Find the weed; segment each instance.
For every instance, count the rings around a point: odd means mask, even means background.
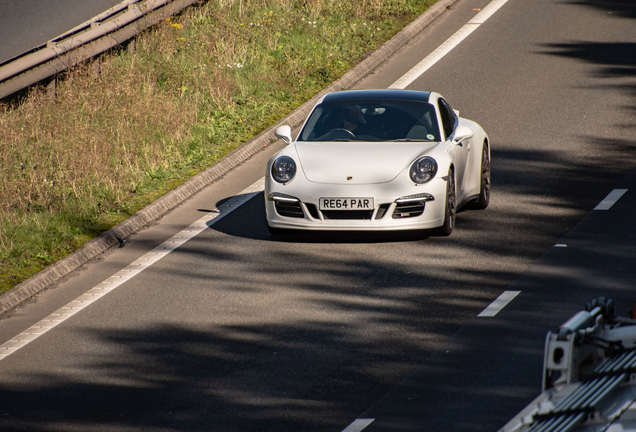
[[[0,292],[8,289],[76,249],[222,157],[255,134],[267,128],[338,77],[435,1],[429,0],[212,0],[192,7],[180,15],[165,20],[137,37],[134,53],[119,48],[71,69],[58,77],[57,100],[47,99],[45,88],[32,88],[21,102],[0,104]]]

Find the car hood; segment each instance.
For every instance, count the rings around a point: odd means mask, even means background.
[[[304,174],[309,181],[318,183],[335,184],[362,184],[383,183],[391,181],[411,163],[416,157],[437,144],[426,142],[412,142],[408,143],[398,142],[374,142],[370,143],[362,142],[297,142],[295,145]]]

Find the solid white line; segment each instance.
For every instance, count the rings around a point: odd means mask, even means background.
[[[208,213],[185,230],[168,240],[127,267],[93,288],[86,293],[17,336],[0,346],[0,360],[11,354],[103,296],[162,258],[253,197],[259,191],[263,191],[264,177],[236,196],[227,201],[214,212]],[[490,4],[426,58],[388,88],[405,88],[455,47],[509,0],[493,0]],[[371,423],[374,419],[358,419],[343,432],[356,432],[362,430]],[[356,429],[360,425],[365,425],[360,429]]]
[[[629,189],[615,189],[607,195],[607,197],[600,202],[593,210],[609,210]]]
[[[203,231],[246,202],[264,189],[264,177],[256,182],[236,196],[227,201],[212,212],[206,214],[187,228],[177,234],[115,274],[31,327],[0,346],[0,360],[10,355],[88,306],[101,298],[158,261]]]
[[[504,291],[500,296],[478,315],[478,317],[493,317],[500,311],[518,295],[522,291]]]
[[[366,428],[368,425],[372,423],[375,419],[356,419],[355,421],[342,431],[343,432],[359,432]]]
[[[466,38],[505,4],[509,0],[494,0],[472,19],[430,54],[389,87],[391,89],[404,89],[440,60]]]

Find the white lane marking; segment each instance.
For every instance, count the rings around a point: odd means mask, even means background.
[[[504,291],[500,296],[478,315],[480,317],[493,317],[500,311],[518,295],[522,291]]]
[[[466,38],[505,4],[509,0],[494,0],[472,19],[424,59],[389,87],[391,89],[404,89],[435,64]]]
[[[561,248],[567,248],[567,244],[555,244],[554,247]]]
[[[262,178],[238,194],[221,205],[214,211],[206,214],[187,228],[166,241],[115,274],[94,287],[79,297],[0,346],[0,360],[10,355],[101,298],[167,255],[246,202],[264,189],[264,178]]]
[[[601,201],[593,210],[609,210],[629,189],[615,189],[608,194],[606,198]]]
[[[359,432],[366,428],[368,425],[372,423],[375,419],[356,419],[355,421],[342,431],[343,432]]]
[[[207,214],[193,224],[187,229],[176,235],[110,278],[90,290],[86,293],[17,336],[0,346],[0,360],[11,354],[95,301],[116,288],[129,279],[150,266],[201,232],[208,226],[217,221],[253,197],[257,190],[263,190],[264,177],[244,191],[238,196],[223,204],[217,211]],[[405,88],[455,47],[509,0],[494,0],[463,27],[432,53],[388,88]],[[347,428],[345,432],[352,432],[356,430]]]

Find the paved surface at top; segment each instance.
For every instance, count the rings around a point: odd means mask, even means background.
[[[0,63],[12,58],[43,44],[107,10],[122,0],[0,0]]]

